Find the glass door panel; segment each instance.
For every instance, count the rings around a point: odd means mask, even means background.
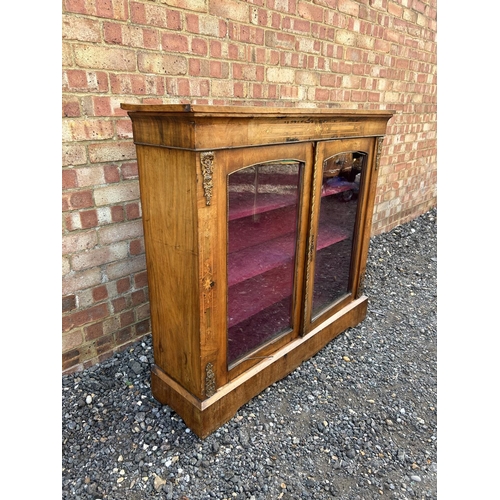
[[[359,189],[367,164],[368,154],[362,151],[345,151],[326,158],[321,164],[321,193],[319,204],[319,218],[316,242],[316,253],[314,257],[314,273],[311,320],[315,319],[336,302],[351,292],[352,285],[351,278],[353,251],[353,243],[358,211],[358,201]]]
[[[295,273],[301,187],[303,181],[304,163],[296,160],[281,160],[251,165],[228,175],[228,225],[227,229],[228,247],[227,273],[228,277],[228,347],[228,364],[234,363],[273,339],[294,329],[293,318],[294,279]]]

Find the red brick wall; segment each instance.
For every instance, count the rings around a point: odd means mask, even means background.
[[[398,113],[391,119],[383,149],[373,225],[373,234],[385,232],[436,206],[436,0],[63,0],[63,304],[62,367],[64,372],[76,371],[102,360],[150,331],[148,297],[136,161],[129,117],[120,108],[120,102],[192,103],[392,109]]]

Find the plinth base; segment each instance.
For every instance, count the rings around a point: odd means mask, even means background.
[[[305,336],[297,338],[285,346],[222,387],[212,396],[202,401],[192,395],[170,377],[158,365],[152,365],[151,384],[153,396],[161,403],[168,405],[181,417],[189,428],[200,438],[205,438],[232,418],[239,408],[272,384],[289,374],[302,363],[313,356],[333,339],[348,328],[355,326],[366,317],[368,300],[366,296],[361,296]]]

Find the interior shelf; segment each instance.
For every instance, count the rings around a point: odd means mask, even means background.
[[[255,315],[289,295],[292,288],[293,274],[293,263],[284,263],[283,265],[271,268],[267,272],[263,272],[255,275],[252,279],[241,281],[231,287],[230,292],[231,300],[228,305],[228,327],[231,327]],[[257,295],[255,292],[256,289],[260,291]]]
[[[229,221],[250,216],[254,216],[269,211],[274,210],[293,205],[297,203],[297,197],[295,193],[291,194],[258,193],[257,198],[254,193],[246,192],[233,192],[229,194]],[[356,183],[340,180],[333,182],[328,181],[323,184],[321,195],[323,197],[338,194],[342,192],[359,188]]]
[[[295,255],[296,235],[294,231],[277,238],[252,246],[244,248],[238,251],[229,254],[228,263],[228,283],[229,287],[241,282],[249,279],[266,272],[283,264],[290,259],[286,256]],[[347,232],[336,228],[326,227],[318,234],[317,245],[318,250],[334,244],[347,238],[348,236]]]

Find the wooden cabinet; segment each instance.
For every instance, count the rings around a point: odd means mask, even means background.
[[[152,369],[153,397],[174,409],[197,435],[203,438],[229,420],[243,404],[311,357],[342,331],[363,321],[367,311],[367,297],[361,292],[369,242],[378,167],[383,138],[391,113],[386,111],[234,107],[191,105],[122,105],[132,120],[138,164],[149,288],[155,364]]]

